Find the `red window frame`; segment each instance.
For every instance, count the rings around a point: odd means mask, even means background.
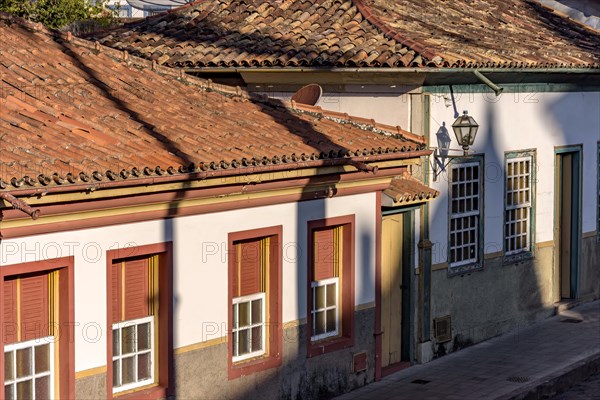
[[[308,221],[307,238],[308,249],[307,260],[307,328],[306,332],[307,350],[307,358],[354,346],[354,300],[355,248],[355,214],[344,216]],[[343,240],[343,254],[342,277],[340,284],[342,295],[340,317],[341,315],[341,334],[336,337],[328,338],[314,342],[311,340],[312,324],[312,293],[314,246],[313,239],[315,230],[332,227],[344,225]]]
[[[106,377],[107,393],[107,399],[117,398],[122,399],[158,399],[165,398],[171,395],[173,383],[173,336],[172,299],[173,271],[172,241],[160,243],[107,251],[106,269],[107,273],[107,336],[107,373]],[[159,361],[158,374],[155,378],[157,382],[154,386],[120,394],[113,394],[113,372],[112,363],[113,355],[112,346],[113,336],[111,327],[113,322],[112,286],[113,260],[134,258],[153,255],[159,255],[159,310],[158,327],[159,339],[156,351]]]
[[[228,238],[228,313],[228,379],[231,380],[260,371],[276,367],[282,364],[283,339],[282,330],[282,225],[277,226],[229,233]],[[264,237],[272,237],[270,252],[270,262],[268,270],[269,278],[268,294],[269,298],[267,302],[269,310],[266,329],[267,331],[266,354],[259,358],[233,363],[233,333],[232,328],[233,314],[232,307],[234,295],[233,278],[237,270],[236,259],[232,253],[235,248],[234,242],[262,238]]]
[[[0,273],[1,290],[0,297],[0,310],[4,310],[4,295],[3,291],[5,278],[11,276],[59,270],[59,299],[58,303],[59,313],[58,341],[59,345],[59,366],[60,398],[75,398],[75,336],[74,329],[75,325],[74,310],[74,257],[67,257],[2,266]],[[4,355],[0,360],[0,382],[4,382]],[[0,345],[0,354],[4,354],[4,325]]]

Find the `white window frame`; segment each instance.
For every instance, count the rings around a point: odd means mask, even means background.
[[[533,153],[529,151],[523,151],[521,152],[512,152],[507,154],[505,158],[504,201],[503,247],[506,256],[533,256],[533,219],[535,190],[534,177],[535,159]],[[508,176],[509,163],[516,164],[523,161],[529,161],[529,172],[524,175],[529,184],[527,188],[522,188],[512,189],[509,193],[508,186],[508,179],[523,176],[519,173]],[[514,222],[525,222],[526,230],[526,247],[509,250],[507,246],[507,240],[523,235],[506,236],[506,226]],[[529,191],[529,200],[522,203],[508,205],[508,195],[511,194],[513,199],[515,194],[527,190]],[[510,211],[515,211],[515,215],[519,210],[524,210],[527,216],[518,220],[509,220]],[[516,257],[508,257],[509,261]],[[519,156],[513,156],[516,154],[522,154]]]
[[[312,320],[312,329],[315,330],[315,314],[321,312],[325,313],[325,319],[327,316],[327,311],[335,309],[335,330],[316,335],[311,335],[311,341],[318,341],[326,338],[338,336],[339,334],[339,305],[340,301],[339,294],[339,276],[311,282],[312,304],[311,316]],[[322,308],[316,308],[316,288],[324,285],[327,292],[327,285],[335,283],[335,294],[336,304],[333,306],[326,306]],[[325,292],[325,299],[327,299],[327,293]]]
[[[249,310],[250,310],[249,324],[242,327],[233,325],[232,330],[233,350],[232,354],[236,354],[235,347],[238,346],[237,356],[232,356],[232,362],[234,363],[256,357],[266,354],[266,292],[260,292],[254,294],[233,298],[232,304],[232,312],[237,312],[238,315],[233,318],[233,321],[239,322],[239,304],[244,303],[250,303],[255,300],[261,300],[261,309],[262,315],[261,322],[259,323],[252,324],[252,308],[250,304]],[[248,330],[251,332],[253,328],[261,326],[261,350],[253,351],[239,356],[239,341],[234,340],[236,336],[235,334],[243,330]],[[252,336],[249,334],[249,340],[252,341]]]
[[[54,397],[54,363],[54,344],[55,338],[52,336],[41,338],[37,338],[32,340],[10,344],[4,346],[4,353],[14,352],[13,365],[13,380],[7,380],[5,378],[4,386],[13,385],[14,400],[18,400],[16,387],[19,382],[22,382],[32,380],[32,389],[33,399],[36,399],[35,390],[35,380],[44,377],[49,376],[50,385],[49,389],[51,397]],[[16,351],[28,348],[31,348],[31,375],[21,378],[17,378],[17,372]],[[49,346],[49,366],[50,370],[46,372],[35,374],[35,347],[46,345],[47,343]]]
[[[483,193],[484,189],[482,180],[483,174],[483,164],[481,159],[474,159],[476,160],[461,162],[452,162],[449,177],[448,210],[449,210],[448,227],[448,269],[449,273],[460,272],[464,270],[476,269],[480,268],[481,264],[482,243],[481,242],[482,233],[483,203]],[[462,233],[469,230],[464,228],[452,230],[452,220],[463,220],[471,217],[475,217],[475,225],[476,231],[474,243],[468,245],[474,245],[475,249],[475,253],[473,257],[459,261],[453,262],[451,256],[453,250],[461,249],[466,246],[464,242],[459,246],[455,243],[454,248],[451,244],[452,234]],[[453,186],[467,183],[467,181],[454,181],[452,178],[454,169],[459,169],[477,166],[479,173],[477,177],[472,176],[470,182],[477,182],[478,192],[476,196],[472,193],[469,195],[465,195],[457,199],[452,196]],[[470,199],[472,203],[475,196],[478,200],[478,206],[476,211],[452,212],[452,200],[466,201]]]
[[[113,380],[113,393],[117,393],[153,384],[155,380],[154,374],[155,368],[154,349],[155,345],[154,330],[154,315],[142,318],[118,322],[112,325],[113,333],[113,342],[115,335],[115,330],[119,331],[119,343],[122,348],[122,329],[126,327],[135,326],[135,330],[137,336],[137,327],[136,326],[150,322],[150,350],[137,351],[138,340],[136,335],[135,341],[136,345],[136,351],[123,355],[121,349],[116,357],[113,353],[112,361],[118,361],[121,363],[120,373],[122,375],[118,378],[122,380],[123,369],[122,368],[122,359],[132,357],[134,358],[135,371],[134,376],[137,378],[138,367],[137,356],[143,354],[149,354],[151,364],[150,371],[150,378],[115,387],[114,386],[115,382]]]

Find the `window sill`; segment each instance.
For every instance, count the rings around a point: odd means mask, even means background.
[[[228,379],[230,380],[261,371],[280,366],[282,361],[279,353],[271,356],[265,355],[254,358],[233,363],[230,358],[230,364],[228,374]]]
[[[513,254],[504,256],[503,263],[504,266],[517,264],[530,261],[534,259],[535,258],[533,253],[529,252],[523,252],[521,253]]]
[[[316,342],[311,342],[308,347],[307,356],[309,358],[328,353],[351,347],[354,345],[354,340],[350,337],[336,337],[326,339]]]
[[[472,272],[479,271],[483,270],[483,262],[478,262],[474,263],[457,266],[448,265],[448,277],[461,276],[472,273]]]
[[[118,393],[113,394],[113,398],[121,400],[139,399],[150,400],[155,400],[165,398],[167,397],[167,389],[164,387],[157,384],[153,384],[148,386],[139,388],[132,389],[124,392]]]

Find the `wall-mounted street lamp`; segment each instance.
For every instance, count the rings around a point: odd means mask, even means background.
[[[469,147],[473,145],[479,126],[473,118],[469,116],[467,111],[464,111],[462,115],[457,118],[452,125],[457,141],[462,146],[463,152],[463,156],[468,156]],[[434,152],[433,179],[435,182],[441,172],[445,171],[447,166],[453,158],[461,157],[461,155],[449,155],[450,147],[451,139],[444,124],[436,134],[438,145]]]

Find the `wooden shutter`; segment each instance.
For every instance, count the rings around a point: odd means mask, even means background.
[[[240,248],[239,257],[239,296],[243,296],[260,292],[261,290],[261,239],[255,239],[257,240],[246,241],[239,244]]]
[[[24,341],[47,336],[48,332],[49,305],[48,298],[48,274],[24,277],[20,278],[20,319],[21,337],[20,341]]]
[[[112,292],[112,323],[119,322],[123,320],[122,305],[122,262],[117,262],[112,264],[111,282]]]
[[[17,279],[6,279],[3,284],[4,308],[2,316],[3,339],[5,344],[13,343],[18,341],[17,330],[18,330],[17,309]]]
[[[125,320],[129,320],[149,316],[149,286],[148,273],[149,271],[148,258],[133,260],[124,262],[124,283],[125,291],[124,295],[125,309]]]
[[[327,229],[314,231],[314,238],[313,249],[314,253],[313,258],[313,280],[318,281],[336,276],[335,273],[336,245],[335,247],[334,232],[335,228],[331,228]]]

